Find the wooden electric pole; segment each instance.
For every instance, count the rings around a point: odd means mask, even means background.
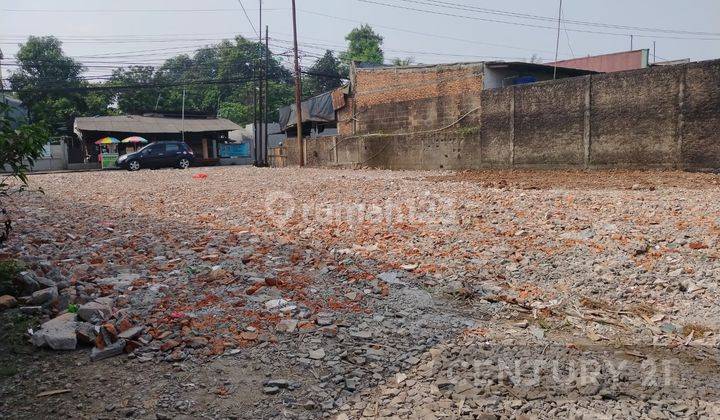
[[[292,16],[293,26],[294,56],[295,78],[296,125],[297,136],[300,159],[300,167],[304,166],[305,162],[304,141],[303,142],[302,123],[301,94],[301,74],[298,53],[297,31],[296,14],[295,0],[292,0]]]
[[[256,164],[258,166],[263,166],[263,122],[264,118],[263,111],[263,80],[264,70],[262,28],[262,0],[259,0],[259,15],[258,38],[259,55],[258,66],[260,72],[257,83],[258,83],[258,104],[257,102],[258,121],[256,143],[259,150],[257,155]]]
[[[263,162],[264,166],[268,166],[268,142],[269,138],[268,125],[268,113],[269,91],[268,83],[270,63],[269,36],[269,29],[266,25],[265,38],[265,66],[264,79],[265,87],[264,116],[265,124],[264,122],[263,151]]]

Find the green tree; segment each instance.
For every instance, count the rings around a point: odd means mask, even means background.
[[[109,108],[110,104],[114,102],[114,95],[111,91],[105,90],[99,90],[95,91],[85,91],[84,98],[86,106],[85,116],[96,116],[117,114],[117,110]],[[87,86],[89,87],[94,86],[88,82]]]
[[[155,109],[180,113],[185,89],[185,111],[224,115],[241,125],[252,122],[252,110],[256,81],[259,77],[259,66],[264,63],[265,45],[240,37],[203,48],[191,55],[183,54],[168,59],[158,68],[138,66],[116,69],[109,80],[102,84],[91,84],[82,78],[83,66],[63,54],[60,41],[52,37],[30,37],[18,54],[20,68],[11,78],[12,87],[29,107],[36,121],[42,122],[52,129],[55,136],[72,134],[72,124],[75,117],[85,115],[105,115],[116,112],[108,107],[116,103],[120,113],[130,114]],[[271,118],[277,119],[277,108],[293,103],[292,75],[272,53],[268,69],[269,85],[268,99]],[[119,86],[144,86],[133,90]],[[96,86],[101,89],[83,89]]]
[[[84,69],[82,65],[71,58],[64,55],[61,41],[52,36],[42,37],[31,36],[26,43],[22,44],[16,56],[20,67],[9,78],[12,90],[16,91],[18,96],[29,109],[31,120],[43,124],[56,134],[72,134],[72,123],[75,116],[83,115],[87,110],[83,94],[77,90],[87,84],[80,78]]]
[[[303,94],[306,96],[314,96],[334,89],[342,85],[342,78],[340,62],[334,55],[332,51],[327,50],[323,56],[315,62],[313,66],[308,70],[307,75],[304,79],[303,84]]]
[[[130,89],[124,88],[116,90],[113,95],[118,107],[119,111],[125,114],[136,114],[145,111],[152,110],[161,90],[152,88],[146,88]],[[155,81],[155,69],[150,66],[132,66],[126,69],[122,68],[114,70],[110,79],[107,83],[108,87],[117,86],[152,85]]]
[[[223,102],[220,106],[219,115],[220,117],[229,119],[240,124],[246,124],[252,121],[253,117],[253,111],[252,106],[243,104],[238,102]]]
[[[340,54],[340,59],[347,65],[352,61],[374,64],[382,64],[384,61],[384,54],[381,47],[383,43],[383,37],[376,33],[369,25],[366,24],[352,30],[345,38],[348,42],[348,50]]]
[[[0,230],[0,245],[6,241],[11,229],[11,221],[6,211],[4,203],[12,193],[26,188],[28,184],[26,172],[31,165],[42,155],[43,147],[48,141],[50,134],[43,124],[27,124],[14,116],[9,105],[0,100],[0,167],[5,168],[7,172],[0,180],[0,212],[4,217],[3,224]],[[20,180],[20,187],[16,188],[9,182],[13,178]]]
[[[186,84],[186,110],[198,111],[208,113],[217,113],[239,124],[252,123],[254,91],[259,74],[259,67],[265,46],[238,36],[232,41],[226,40],[199,50],[194,56],[182,55],[169,59],[156,71],[155,81],[160,84]],[[268,71],[269,86],[268,101],[273,118],[277,118],[276,108],[293,102],[292,74],[281,65],[280,61],[271,55]],[[180,111],[182,103],[182,86],[161,88],[159,107],[164,110]],[[194,84],[192,81],[218,81],[218,83],[210,83]]]

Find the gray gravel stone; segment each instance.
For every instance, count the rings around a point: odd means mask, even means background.
[[[58,291],[57,287],[53,286],[43,289],[39,290],[33,293],[32,294],[29,303],[33,305],[46,305],[52,302],[58,298]]]

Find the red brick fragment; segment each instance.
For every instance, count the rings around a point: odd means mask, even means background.
[[[179,346],[181,344],[177,341],[172,339],[163,343],[160,348],[161,351],[167,351],[174,348]]]

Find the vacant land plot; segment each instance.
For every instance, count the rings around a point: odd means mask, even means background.
[[[29,318],[17,308],[2,312],[3,339],[0,345],[0,418],[127,417],[153,418],[196,417],[264,418],[371,417],[569,417],[720,417],[720,259],[720,176],[671,172],[414,172],[231,168],[59,174],[31,176],[31,185],[44,191],[14,197],[15,231],[4,256],[24,260],[29,271],[55,282],[61,294],[48,309]],[[45,318],[100,297],[110,297],[112,311],[104,321],[142,330],[123,355],[92,362],[89,347],[66,352],[34,348],[22,338],[25,327],[36,328]]]

